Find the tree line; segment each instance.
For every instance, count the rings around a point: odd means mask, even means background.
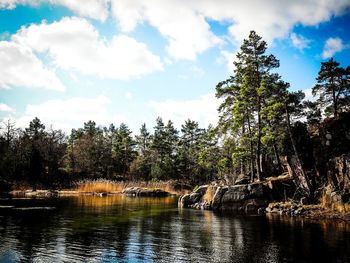
[[[220,155],[220,149],[218,143],[218,137],[214,135],[214,130],[211,126],[206,129],[200,128],[197,122],[187,119],[179,132],[170,119],[166,124],[159,116],[151,134],[144,123],[137,135],[133,136],[132,132],[124,122],[117,127],[112,124],[108,127],[97,126],[94,121],[85,122],[83,128],[73,129],[68,137],[61,130],[47,129],[38,118],[33,119],[25,130],[16,128],[14,123],[9,120],[3,123],[3,129],[0,139],[0,153],[2,157],[0,165],[0,177],[9,181],[23,181],[50,186],[57,186],[83,179],[93,179],[104,178],[114,180],[152,180],[156,181],[163,180],[181,180],[193,184],[214,179],[219,172],[216,164]]]
[[[317,99],[313,101],[306,101],[303,91],[290,91],[290,85],[276,72],[280,62],[273,54],[266,54],[267,44],[253,30],[244,41],[236,57],[233,75],[216,85],[216,95],[222,102],[219,108],[219,121],[217,127],[200,128],[197,122],[187,119],[178,131],[172,121],[164,122],[162,118],[158,117],[151,133],[144,123],[135,137],[126,124],[122,123],[117,127],[112,124],[108,127],[99,126],[93,121],[86,122],[82,128],[72,130],[68,136],[60,130],[45,127],[38,118],[33,119],[25,130],[16,128],[12,121],[4,121],[0,136],[0,178],[10,181],[24,181],[52,186],[63,185],[76,180],[102,178],[117,180],[163,180],[176,179],[196,184],[218,179],[233,181],[240,175],[249,176],[250,181],[260,180],[268,176],[281,174],[285,169],[285,159],[293,164],[297,174],[302,179],[306,190],[310,183],[305,171],[302,159],[304,153],[299,142],[303,134],[311,134],[319,128],[323,118],[329,117],[338,118],[342,113],[350,111],[350,67],[342,68],[339,63],[332,59],[321,63],[321,67],[312,91]]]

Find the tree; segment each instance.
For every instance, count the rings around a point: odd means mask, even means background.
[[[268,99],[269,94],[267,85],[271,84],[269,80],[273,78],[270,71],[279,66],[279,61],[272,55],[265,55],[267,44],[252,30],[247,40],[246,38],[237,55],[237,59],[234,63],[235,68],[233,77],[217,85],[217,97],[225,99],[218,110],[222,113],[219,124],[226,131],[230,128],[230,132],[236,136],[237,144],[235,148],[234,155],[234,159],[240,159],[241,167],[245,166],[244,164],[248,161],[250,168],[251,180],[255,179],[255,171],[259,181],[262,173],[262,162],[263,146],[262,141],[264,129],[266,125],[266,119],[263,119],[263,109],[265,104]]]
[[[138,155],[131,165],[130,170],[131,168],[131,173],[135,175],[137,179],[151,180],[150,176],[152,161],[152,153],[151,149],[152,139],[153,139],[147,128],[145,123],[141,126],[140,130],[140,134],[135,136],[136,150],[137,148]]]
[[[45,135],[45,127],[37,117],[29,123],[29,127],[25,129],[24,136],[28,148],[29,160],[29,175],[34,183],[34,191],[36,188],[36,184],[42,179],[44,171],[44,160],[42,152],[42,147],[44,143]]]
[[[129,167],[131,163],[136,157],[137,153],[135,149],[135,142],[132,137],[132,133],[128,127],[123,123],[116,129],[116,133],[113,148],[113,157],[116,164],[116,173],[123,174],[124,180],[126,175],[127,175],[129,171]]]
[[[191,179],[192,176],[199,174],[200,167],[198,163],[198,155],[201,143],[202,143],[204,130],[199,128],[198,123],[189,119],[181,126],[181,136],[179,142],[179,171],[182,176],[187,179]]]
[[[325,108],[326,113],[330,111],[330,109],[326,107],[331,107],[335,118],[338,118],[339,112],[341,108],[345,106],[342,102],[347,99],[350,95],[350,83],[349,85],[350,68],[345,69],[338,66],[341,65],[332,58],[329,61],[321,63],[321,68],[318,74],[317,80],[317,84],[313,87],[312,92],[314,96],[319,95],[318,103],[320,108]]]
[[[153,160],[152,164],[151,173],[152,178],[157,180],[161,179],[165,179],[174,178],[177,173],[176,162],[177,155],[178,151],[178,132],[175,128],[170,120],[168,122],[165,126],[162,118],[158,117],[156,121],[156,125],[154,128],[154,134],[153,141],[151,147],[153,151]]]
[[[247,100],[247,107],[256,117],[256,166],[257,178],[259,181],[262,171],[261,164],[262,144],[261,140],[263,127],[261,112],[264,98],[264,94],[259,90],[263,83],[264,78],[268,77],[272,69],[279,67],[279,61],[272,55],[265,55],[267,45],[265,41],[263,41],[261,37],[257,35],[255,31],[251,31],[248,38],[244,40],[240,50],[237,55],[237,60],[234,64],[236,68],[235,73],[241,80],[242,85],[241,89],[243,89],[246,96],[241,98]]]

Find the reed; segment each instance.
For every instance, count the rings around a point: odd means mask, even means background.
[[[94,180],[85,180],[77,182],[76,185],[75,190],[79,192],[99,192],[116,193],[120,192],[124,189],[130,187],[139,187],[149,189],[158,189],[172,193],[179,194],[179,192],[175,190],[173,186],[173,182],[169,181],[161,181],[157,182],[151,181],[116,181],[104,179],[98,179]]]
[[[209,203],[213,201],[213,198],[215,194],[216,188],[212,187],[214,186],[209,186],[206,191],[202,199],[207,202]]]

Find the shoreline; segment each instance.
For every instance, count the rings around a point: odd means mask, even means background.
[[[303,218],[313,220],[328,220],[341,221],[346,223],[350,223],[350,213],[342,213],[325,208],[320,204],[305,205],[288,202],[269,202],[266,208],[255,213],[254,212],[240,211],[234,211],[229,209],[219,210],[220,213],[256,214],[264,214],[267,216],[283,216],[293,218]],[[139,197],[155,197],[178,196],[180,201],[182,197],[180,194],[167,193],[166,195],[162,194],[158,196],[152,195],[138,195],[130,192],[130,190],[139,190],[143,188],[134,187],[132,188],[128,188],[127,191],[99,192],[86,192],[75,190],[35,190],[37,191],[29,190],[15,190],[8,192],[1,192],[0,195],[8,195],[15,198],[21,197],[28,198],[35,198],[39,197],[44,198],[57,197],[82,196],[95,196],[104,197],[114,195],[121,195]],[[218,210],[212,209],[206,209],[203,207],[187,207],[185,208],[192,209],[208,210],[214,212]]]
[[[162,197],[174,195],[179,196],[182,194],[180,193],[168,192],[158,188],[154,188],[150,189],[151,188],[137,187],[127,187],[120,191],[90,191],[68,190],[54,190],[42,189],[34,191],[35,190],[15,190],[7,192],[1,192],[0,195],[8,195],[14,197],[29,197],[27,198],[36,197],[57,197],[72,196],[87,195],[100,196],[100,197],[104,196],[122,194],[127,196],[148,197]]]

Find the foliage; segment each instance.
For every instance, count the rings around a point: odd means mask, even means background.
[[[267,43],[252,30],[247,39],[242,44],[234,62],[235,69],[232,76],[216,85],[216,96],[222,100],[219,109],[219,121],[217,127],[200,128],[198,122],[187,119],[178,131],[171,120],[164,122],[162,118],[158,117],[152,132],[147,129],[146,124],[141,125],[139,133],[135,136],[126,124],[122,123],[117,127],[112,124],[108,127],[100,127],[93,121],[85,122],[82,128],[72,130],[68,136],[60,130],[45,127],[38,118],[33,119],[25,130],[16,128],[15,123],[8,120],[2,123],[0,137],[0,181],[17,182],[29,182],[35,187],[40,184],[49,187],[62,187],[75,181],[104,179],[118,181],[144,181],[153,182],[173,179],[196,185],[214,180],[235,181],[239,175],[249,175],[252,181],[276,174],[280,175],[285,168],[282,163],[284,157],[294,158],[300,170],[299,174],[310,184],[303,167],[312,168],[312,154],[304,149],[306,144],[310,149],[309,133],[316,134],[323,117],[333,115],[336,119],[343,112],[350,110],[350,67],[342,68],[339,63],[332,59],[322,63],[313,92],[319,98],[314,101],[304,101],[305,95],[302,91],[289,91],[290,85],[275,72],[280,63],[273,54],[266,55]]]

